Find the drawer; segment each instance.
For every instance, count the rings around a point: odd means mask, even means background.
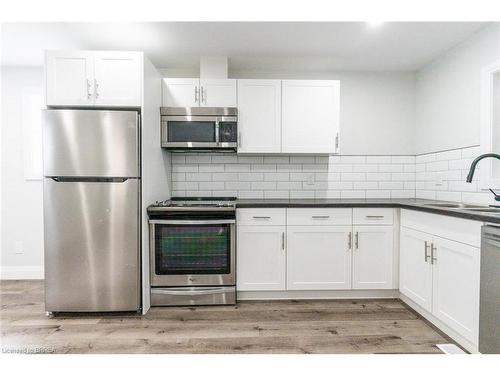
[[[237,209],[237,225],[286,225],[286,208],[243,208],[241,209]]]
[[[353,208],[353,223],[356,225],[393,225],[393,217],[394,209],[390,208]]]
[[[337,225],[352,225],[352,208],[291,208],[287,210],[287,225],[312,225],[316,226]]]

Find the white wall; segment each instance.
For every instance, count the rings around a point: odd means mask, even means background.
[[[414,74],[406,72],[371,73],[349,72],[315,72],[283,71],[233,71],[229,70],[229,78],[306,79],[339,79],[341,87],[340,120],[341,126],[341,151],[343,155],[411,155],[415,153],[414,142],[415,95]],[[198,73],[194,69],[176,70],[162,69],[162,74],[167,77],[197,77]]]
[[[480,83],[481,69],[500,58],[500,24],[496,23],[480,30],[465,41],[451,49],[441,56],[418,71],[416,75],[416,126],[415,141],[417,154],[447,150],[479,145],[480,141]]]
[[[1,278],[8,278],[14,275],[18,278],[43,278],[43,223],[42,200],[42,180],[25,180],[24,156],[23,149],[26,138],[23,134],[23,102],[26,97],[35,93],[42,93],[43,85],[43,68],[20,68],[2,67],[2,84],[1,88],[2,96],[2,113],[1,120],[2,132],[1,143],[2,163],[1,168],[2,180],[1,241],[2,245],[1,262]],[[22,254],[15,253],[19,245],[24,249]]]

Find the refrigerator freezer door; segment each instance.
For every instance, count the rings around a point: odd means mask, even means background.
[[[43,125],[43,146],[44,176],[106,177],[139,177],[139,130],[138,113],[133,111],[83,110],[45,110]]]
[[[129,179],[123,182],[57,182],[49,178],[44,178],[44,220],[46,303],[46,311],[55,312],[128,311],[138,310],[140,301],[139,274],[139,179]]]

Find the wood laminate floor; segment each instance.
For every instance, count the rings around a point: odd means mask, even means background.
[[[271,302],[241,302],[236,306],[227,306],[179,308],[152,308],[146,316],[124,314],[112,315],[60,316],[49,318],[44,313],[44,290],[42,281],[1,281],[1,344],[3,352],[92,353],[442,353],[434,345],[451,341],[398,300],[275,301]]]

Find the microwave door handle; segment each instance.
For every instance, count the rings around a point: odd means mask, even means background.
[[[216,119],[215,124],[215,141],[217,145],[220,143],[220,134],[219,119]]]

